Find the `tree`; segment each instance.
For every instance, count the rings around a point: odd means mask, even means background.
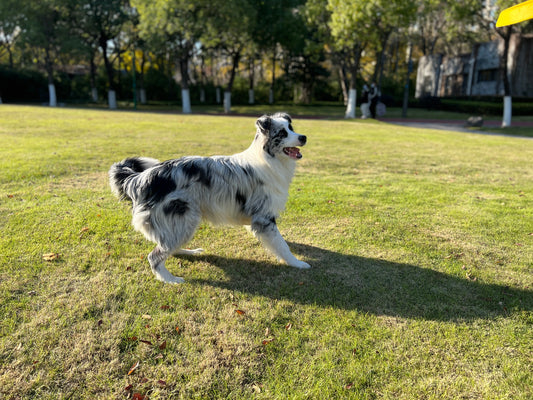
[[[83,41],[87,47],[91,62],[91,69],[94,73],[95,68],[94,61],[95,50],[96,46],[100,47],[108,80],[108,104],[111,109],[117,109],[117,104],[116,97],[117,87],[113,65],[114,61],[111,57],[113,53],[119,54],[121,50],[112,44],[112,40],[117,38],[121,34],[124,24],[131,16],[128,0],[62,0],[67,2],[69,9],[69,13],[71,20],[71,26]]]
[[[349,92],[345,118],[355,118],[356,98],[356,80],[360,67],[361,56],[363,52],[371,42],[375,40],[375,31],[371,24],[371,20],[372,4],[355,0],[328,0],[327,5],[328,9],[331,13],[329,24],[333,41],[332,45],[334,49],[339,56],[338,60],[342,63],[342,67],[348,70]]]
[[[54,80],[54,73],[62,47],[69,39],[68,33],[64,21],[65,10],[60,1],[50,0],[44,0],[37,2],[26,0],[22,5],[24,17],[21,21],[22,31],[21,35],[24,42],[33,54],[33,57],[46,72],[48,81],[49,95],[49,105],[53,107],[57,105],[57,101],[56,90]]]
[[[512,94],[509,67],[509,53],[512,35],[520,35],[528,26],[527,22],[495,28],[495,23],[501,11],[516,4],[516,1],[508,0],[497,0],[492,6],[483,8],[481,6],[476,14],[477,19],[476,23],[485,29],[486,34],[491,35],[495,33],[500,39],[503,47],[500,53],[500,63],[501,81],[503,85],[503,103],[504,107],[503,111],[502,128],[510,127],[512,118]]]
[[[139,32],[140,36],[149,43],[152,48],[159,49],[165,48],[174,56],[179,66],[182,97],[182,113],[191,113],[191,108],[189,84],[189,63],[205,25],[202,17],[205,12],[205,2],[201,0],[190,1],[184,0],[132,0],[132,4],[136,7],[140,17]]]
[[[210,0],[207,15],[207,28],[202,37],[204,43],[211,47],[220,48],[230,62],[229,74],[226,87],[224,91],[224,109],[225,113],[231,112],[231,94],[236,74],[242,54],[247,45],[252,41],[252,34],[256,20],[256,11],[249,0]]]
[[[509,52],[511,37],[514,32],[520,32],[526,25],[526,23],[515,25],[510,25],[496,28],[496,32],[503,42],[503,50],[500,56],[500,68],[504,91],[503,95],[504,105],[502,124],[502,128],[510,127],[512,118],[512,97],[508,66],[509,62]],[[498,0],[496,3],[497,13],[492,13],[488,15],[491,27],[495,26],[495,22],[500,12],[504,9],[512,6],[516,4],[516,1],[504,0]]]
[[[4,52],[7,52],[9,65],[12,69],[14,67],[13,52],[13,48],[20,33],[20,21],[22,17],[21,10],[17,5],[19,2],[15,0],[2,0],[0,3],[0,59]]]
[[[293,13],[291,27],[291,38],[284,43],[284,49],[289,66],[288,70],[293,85],[295,89],[295,101],[306,103],[311,103],[313,96],[314,88],[319,79],[330,75],[323,65],[326,60],[326,49],[322,27],[321,12],[316,13],[317,9],[306,5],[300,7]]]
[[[257,19],[253,33],[253,39],[260,51],[270,56],[272,69],[269,96],[269,103],[274,103],[274,89],[276,78],[276,61],[279,59],[280,49],[285,48],[293,41],[298,33],[295,29],[298,23],[298,7],[305,2],[302,0],[288,0],[276,1],[252,0],[256,11]]]
[[[346,111],[345,118],[355,118],[356,94],[356,78],[359,71],[362,52],[368,49],[375,49],[377,54],[384,49],[389,37],[392,32],[408,25],[414,16],[414,1],[408,0],[372,0],[368,1],[348,0],[328,0],[327,8],[331,13],[330,26],[334,49],[340,55],[339,60],[346,66],[349,73],[349,99]]]

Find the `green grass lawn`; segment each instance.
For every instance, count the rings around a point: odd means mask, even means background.
[[[311,270],[299,270],[278,264],[244,229],[202,226],[189,246],[205,248],[203,256],[170,259],[167,268],[187,281],[181,285],[166,285],[154,279],[145,257],[153,246],[131,228],[129,207],[111,195],[106,174],[111,163],[136,154],[165,159],[189,155],[231,154],[245,149],[253,139],[255,118],[115,111],[58,109],[1,105],[0,118],[0,398],[11,399],[223,398],[236,399],[530,399],[533,395],[533,165],[533,141],[529,139],[406,128],[375,121],[293,120],[296,131],[308,136],[279,228],[297,257],[313,265]]]

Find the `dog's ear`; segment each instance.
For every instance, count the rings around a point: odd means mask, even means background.
[[[279,112],[275,114],[274,113],[273,118],[282,118],[286,120],[290,123],[292,123],[292,119],[291,119],[290,115],[284,112]]]
[[[266,135],[269,133],[271,127],[272,119],[269,115],[264,115],[259,118],[258,118],[256,122],[256,126],[261,132],[262,133]]]

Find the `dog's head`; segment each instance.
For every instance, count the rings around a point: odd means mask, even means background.
[[[292,126],[292,121],[289,115],[285,113],[277,113],[273,115],[264,115],[256,121],[257,131],[256,140],[260,140],[263,145],[262,148],[269,156],[278,158],[285,157],[295,160],[303,158],[298,147],[299,146],[304,146],[307,140],[306,136],[295,133]]]

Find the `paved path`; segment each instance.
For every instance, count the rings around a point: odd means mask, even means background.
[[[399,125],[419,128],[428,129],[447,130],[471,133],[491,133],[486,131],[479,131],[466,127],[466,121],[460,120],[449,120],[427,119],[392,118],[380,118],[381,121]],[[483,127],[488,128],[501,128],[501,120],[484,120]],[[533,121],[516,121],[511,123],[513,127],[531,127],[533,130]],[[498,132],[497,134],[502,134],[502,132]]]

